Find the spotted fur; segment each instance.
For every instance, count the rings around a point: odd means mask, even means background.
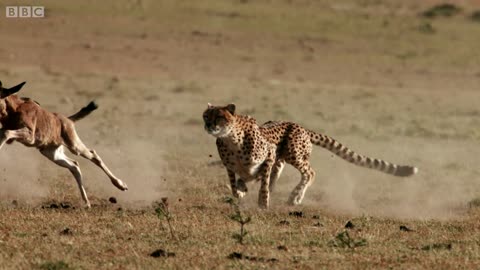
[[[325,148],[343,159],[356,165],[381,171],[385,173],[403,177],[412,175],[418,172],[417,167],[393,164],[380,159],[372,158],[357,153],[333,138],[326,135],[308,130],[295,123],[278,121],[268,121],[260,127],[262,135],[270,142],[277,146],[276,153],[276,161],[272,171],[270,183],[270,191],[272,191],[276,181],[279,177],[285,163],[290,164],[300,171],[302,176],[301,181],[292,192],[288,202],[293,205],[300,204],[303,199],[306,189],[310,186],[314,179],[315,173],[311,167],[309,161],[312,149],[312,145],[317,145]]]
[[[380,159],[372,158],[359,154],[329,136],[308,130],[295,123],[279,121],[269,121],[259,127],[253,118],[234,114],[232,110],[228,115],[229,121],[238,123],[230,133],[231,137],[246,137],[253,138],[256,146],[266,144],[269,150],[272,143],[275,147],[274,162],[271,167],[270,178],[262,180],[268,183],[268,191],[272,192],[275,184],[287,162],[301,172],[301,182],[294,188],[287,202],[292,205],[301,204],[306,191],[313,181],[315,176],[315,172],[310,165],[309,159],[314,144],[325,148],[343,159],[356,165],[377,170],[396,176],[409,176],[418,172],[417,167],[393,164]],[[261,154],[256,152],[256,148],[246,152],[233,150],[221,140],[217,139],[217,143],[222,160],[228,171],[234,195],[243,195],[247,190],[245,183],[248,175],[241,175],[241,168],[233,166],[232,160],[241,159],[249,159],[250,155],[254,156]],[[214,107],[206,111],[208,119],[205,120],[207,130],[213,119],[220,119],[212,116],[214,110],[225,110],[228,106],[221,109]],[[236,181],[235,174],[239,174],[240,178]]]
[[[223,164],[226,167],[233,195],[237,197],[243,197],[247,191],[245,183],[254,180],[260,181],[260,186],[258,202],[260,207],[265,208],[269,207],[269,188],[270,174],[275,160],[276,146],[268,141],[261,133],[260,128],[252,117],[235,114],[235,105],[231,104],[224,107],[209,105],[203,115],[205,126],[205,130],[210,134],[217,138],[216,143],[219,154]],[[237,174],[240,177],[238,182],[236,178]]]

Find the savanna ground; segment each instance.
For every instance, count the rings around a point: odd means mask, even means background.
[[[87,191],[93,204],[92,210],[84,210],[75,183],[69,172],[49,162],[33,149],[17,144],[5,146],[0,153],[0,269],[207,269],[218,268],[267,269],[480,268],[480,213],[478,199],[480,192],[479,146],[480,136],[480,24],[468,18],[480,5],[476,0],[454,2],[463,10],[450,17],[424,18],[418,14],[439,2],[435,1],[322,0],[258,1],[248,0],[168,1],[9,1],[1,5],[42,5],[46,7],[46,19],[0,19],[0,77],[6,87],[27,80],[27,85],[19,94],[33,98],[49,110],[70,114],[94,99],[100,104],[99,110],[77,124],[77,129],[86,144],[97,150],[114,172],[129,184],[130,191],[123,193],[115,189],[104,174],[92,164],[79,158]],[[262,122],[269,120],[291,120],[335,138],[361,153],[401,164],[411,164],[419,167],[420,173],[412,178],[398,178],[352,165],[319,148],[314,149],[312,163],[317,173],[316,181],[308,191],[303,206],[289,207],[285,204],[289,193],[299,181],[299,174],[288,166],[272,196],[272,208],[263,212],[255,207],[258,185],[250,184],[250,193],[240,204],[241,214],[252,217],[242,246],[233,236],[241,226],[229,217],[235,211],[226,201],[230,193],[225,170],[219,165],[214,140],[204,132],[201,115],[208,101],[214,104],[236,103],[239,112],[252,115]],[[165,218],[159,219],[152,204],[168,196],[173,236]],[[176,256],[154,258],[149,255],[159,248]],[[242,253],[240,260],[226,258],[234,252]],[[107,201],[112,196],[119,200],[116,205]],[[344,228],[349,220],[354,228]]]

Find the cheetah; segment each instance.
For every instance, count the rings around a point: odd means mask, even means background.
[[[275,121],[269,121],[258,127],[254,118],[235,114],[235,105],[230,104],[225,107],[216,107],[209,104],[204,114],[205,128],[209,133],[217,137],[217,146],[223,163],[227,168],[233,195],[237,197],[243,197],[247,191],[246,183],[254,179],[259,179],[263,183],[260,192],[263,199],[261,207],[268,207],[268,199],[286,163],[290,164],[301,173],[301,180],[291,193],[287,204],[294,205],[301,204],[307,189],[312,183],[315,176],[315,172],[310,165],[309,159],[314,145],[323,147],[340,157],[356,165],[378,170],[388,174],[405,177],[418,173],[417,167],[393,164],[380,159],[372,158],[361,155],[350,149],[331,137],[308,130],[293,122]],[[241,163],[242,160],[250,162],[253,158],[266,163],[265,168],[270,171],[264,171],[260,178],[255,178],[244,173],[252,163]],[[230,144],[225,143],[225,140],[233,140],[234,137],[236,142],[235,148]],[[270,153],[272,144],[274,148],[274,153]],[[235,174],[241,177],[236,181]],[[263,148],[263,152],[256,152]],[[266,155],[269,159],[262,159]],[[275,159],[271,165],[271,158]],[[245,126],[245,122],[250,123]]]
[[[268,208],[269,204],[269,183],[272,167],[276,159],[276,146],[268,141],[262,134],[260,129],[255,119],[249,116],[239,115],[235,114],[235,104],[229,104],[225,107],[219,106],[214,106],[209,103],[207,108],[203,114],[204,126],[207,132],[217,138],[216,143],[219,154],[223,164],[226,168],[230,183],[232,192],[235,197],[244,197],[246,190],[245,182],[256,180],[260,182],[260,187],[258,201],[259,208]],[[236,174],[243,180],[237,182],[242,186],[237,186]]]

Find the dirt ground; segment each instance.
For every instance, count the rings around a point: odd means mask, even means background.
[[[33,98],[47,109],[69,115],[94,99],[100,108],[76,125],[83,142],[98,152],[116,175],[129,184],[128,192],[118,191],[95,165],[78,157],[93,209],[84,209],[72,174],[42,157],[37,151],[15,143],[0,149],[0,269],[371,269],[480,268],[480,201],[480,170],[477,165],[480,151],[480,23],[469,18],[480,6],[478,1],[456,1],[461,10],[450,17],[425,18],[419,14],[440,1],[346,0],[214,0],[200,1],[150,0],[82,1],[44,1],[4,1],[1,5],[45,5],[45,19],[0,17],[0,78],[5,86],[28,81],[20,95]],[[251,183],[249,195],[239,203],[242,214],[252,217],[243,245],[236,242],[239,225],[229,217],[235,211],[225,200],[230,194],[226,172],[219,163],[214,138],[205,133],[201,116],[208,102],[218,105],[234,102],[239,113],[248,114],[263,122],[270,120],[288,120],[333,137],[362,154],[420,168],[419,174],[409,178],[398,178],[351,165],[323,149],[313,149],[312,166],[318,173],[301,206],[290,207],[285,204],[290,192],[300,179],[297,171],[287,166],[272,196],[272,208],[263,212],[256,207],[258,185]],[[165,218],[158,219],[154,204],[167,196],[173,232]],[[176,255],[155,258],[149,255],[159,248]],[[344,228],[348,220],[354,224],[354,228]],[[115,196],[117,205],[107,201]],[[228,258],[235,251],[237,258]]]

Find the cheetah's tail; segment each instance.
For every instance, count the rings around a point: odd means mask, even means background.
[[[378,170],[388,174],[405,177],[410,176],[418,172],[418,168],[413,166],[399,165],[387,162],[383,160],[374,158],[367,157],[359,154],[345,146],[336,140],[328,136],[322,134],[309,131],[310,135],[310,139],[313,144],[323,147],[345,160],[359,166],[365,167]]]

